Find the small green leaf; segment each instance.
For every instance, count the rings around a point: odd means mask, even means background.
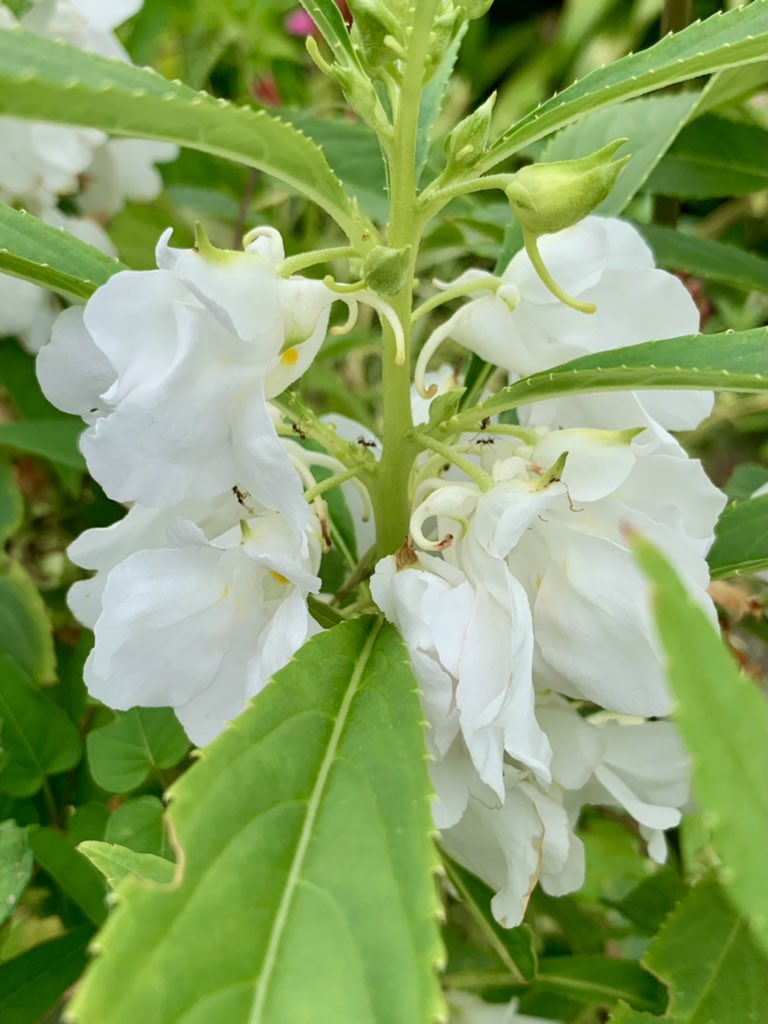
[[[106,726],[90,733],[86,741],[89,766],[94,779],[99,786],[113,793],[126,793],[140,786],[153,769],[165,770],[173,767],[183,759],[190,747],[190,743],[170,708],[135,708],[125,712],[117,712],[113,721]]]
[[[713,878],[700,882],[673,911],[643,957],[643,961],[652,972],[668,985],[671,998],[666,1016],[647,1019],[661,1024],[761,1024],[768,1004],[768,963],[755,942],[746,920],[735,911]],[[621,1008],[610,1019],[612,1024],[645,1024],[646,1018]]]
[[[621,900],[610,901],[610,905],[616,908],[630,921],[648,934],[654,934],[679,900],[687,894],[687,888],[678,871],[674,865],[667,865],[644,880]]]
[[[147,853],[164,857],[168,851],[168,844],[165,826],[165,811],[162,803],[156,796],[144,795],[120,805],[110,816],[104,835],[104,841],[127,847],[138,853]]]
[[[18,529],[22,522],[24,507],[22,494],[18,486],[13,468],[9,463],[0,460],[0,546]]]
[[[768,466],[746,463],[736,467],[724,488],[726,493],[731,501],[741,501],[751,498],[756,490],[768,483]]]
[[[115,273],[126,268],[119,262],[60,228],[50,226],[25,211],[20,211],[0,202],[0,270],[77,299],[87,299],[97,287],[103,284]]]
[[[744,290],[768,292],[768,260],[764,257],[718,241],[701,238],[683,231],[656,225],[635,223],[636,227],[652,248],[657,266],[676,272],[688,273],[706,280],[718,282]]]
[[[768,947],[768,874],[765,870],[768,829],[768,796],[765,789],[764,759],[768,744],[768,710],[764,697],[753,682],[740,673],[701,607],[690,595],[666,560],[647,540],[636,538],[633,544],[640,565],[651,581],[653,606],[664,653],[670,684],[677,701],[677,725],[692,757],[693,791],[713,830],[715,846],[723,864],[722,881],[732,899],[751,922],[762,942]]]
[[[31,679],[33,684],[46,685],[53,683],[56,677],[55,656],[51,624],[46,607],[36,586],[24,568],[16,561],[5,557],[0,552],[0,653],[4,652],[11,656]]]
[[[502,928],[491,914],[490,905],[493,892],[486,884],[443,854],[443,860],[447,875],[460,900],[467,910],[484,940],[484,945],[510,979],[515,979],[514,984],[529,982],[536,975],[537,959],[532,945],[533,934],[525,924],[511,929]],[[458,970],[458,966],[449,960],[448,973]]]
[[[714,543],[707,556],[712,577],[716,579],[732,576],[752,573],[768,568],[768,494],[748,500],[734,502],[723,511],[716,526]]]
[[[356,52],[352,44],[349,32],[339,7],[334,0],[300,0],[301,4],[313,20],[337,60],[340,64],[360,68],[361,66]]]
[[[93,934],[93,928],[89,925],[83,925],[64,935],[37,945],[19,956],[0,965],[0,1020],[5,1024],[30,1024],[46,1018],[48,1013],[81,975],[87,960],[87,946]]]
[[[85,461],[77,446],[79,437],[83,430],[83,423],[73,418],[58,418],[47,420],[32,420],[21,422],[0,424],[0,450],[7,448],[13,451],[42,457],[54,463],[72,468],[76,470],[85,471]]]
[[[16,797],[31,796],[39,790],[47,776],[58,774],[75,766],[81,758],[81,744],[78,732],[63,710],[44,693],[34,688],[32,682],[14,660],[6,654],[0,653],[0,717],[3,723],[2,744],[9,757],[0,771],[0,790]]]
[[[262,111],[238,107],[162,77],[157,72],[84,52],[16,28],[0,30],[0,110],[7,115],[97,128],[117,135],[169,141],[241,162],[280,179],[326,210],[356,244],[364,241],[371,230],[334,175],[320,149],[292,125]]]
[[[26,829],[19,827],[13,819],[0,822],[0,925],[13,913],[19,899],[31,877],[33,864],[33,855],[28,842]]]
[[[652,174],[647,187],[652,193],[682,198],[700,199],[744,195],[768,188],[768,163],[763,157],[768,148],[768,131],[758,125],[739,122],[723,117],[707,115],[688,125]]]
[[[67,837],[51,828],[33,828],[29,829],[29,841],[37,861],[65,893],[93,923],[100,925],[106,917],[106,888],[102,877],[93,865],[80,855]]]
[[[666,37],[648,49],[624,57],[590,73],[532,111],[495,141],[474,172],[484,172],[536,140],[544,137],[587,114],[622,101],[683,81],[731,67],[763,61],[768,45],[768,29],[766,25],[766,0],[756,0],[745,6],[691,25],[681,32]]]
[[[165,884],[172,882],[175,870],[174,863],[163,857],[147,853],[140,853],[118,844],[90,840],[80,843],[77,848],[105,877],[110,887],[114,889],[127,877],[132,876],[152,883]]]
[[[98,941],[103,952],[87,972],[70,1009],[79,1024],[116,1024],[226,1021],[230,1024],[326,1021],[338,1024],[423,1024],[436,1018],[443,1006],[433,969],[440,956],[426,765],[421,709],[405,648],[392,627],[362,617],[315,636],[173,787],[168,815],[184,861],[182,879],[170,889],[149,889],[131,878],[121,885],[119,904]],[[215,922],[215,953],[212,957],[211,934]]]
[[[446,422],[446,429],[453,431],[465,423],[476,423],[480,418],[522,405],[571,393],[652,388],[688,388],[760,392],[768,390],[768,327],[750,330],[709,335],[695,335],[648,342],[585,356],[522,379],[511,386],[502,389],[490,399]]]

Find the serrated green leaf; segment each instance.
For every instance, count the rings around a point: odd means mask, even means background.
[[[617,909],[630,921],[648,934],[654,934],[679,900],[687,894],[687,888],[675,865],[667,865],[644,880],[620,900],[608,901],[610,905]]]
[[[6,654],[0,652],[0,718],[3,723],[2,743],[9,756],[0,773],[0,790],[17,797],[31,796],[39,790],[47,776],[58,774],[75,766],[80,759],[81,747],[79,734],[65,712],[44,693],[34,688],[32,682],[15,661]]]
[[[764,60],[768,46],[767,9],[766,0],[756,0],[745,6],[691,25],[681,32],[666,37],[648,49],[629,55],[591,73],[542,104],[505,132],[494,142],[474,172],[484,172],[536,140],[544,137],[587,114],[622,101],[683,81],[727,68]]]
[[[756,572],[768,568],[768,494],[752,499],[734,502],[723,511],[716,526],[714,542],[707,557],[712,577],[716,579]]]
[[[392,627],[362,617],[314,637],[173,787],[169,815],[183,858],[184,874],[171,891],[150,891],[129,878],[121,887],[121,902],[98,940],[102,953],[87,972],[70,1009],[74,1020],[83,1023],[201,1024],[219,1019],[230,1024],[314,1024],[319,1020],[345,1024],[427,1024],[443,1009],[433,969],[439,955],[427,778],[421,709],[404,647]],[[216,955],[211,957],[211,922],[215,922]],[[185,941],[174,938],[181,926]]]
[[[9,463],[0,460],[0,545],[18,529],[22,522],[24,506],[21,492],[18,486],[13,468]]]
[[[676,197],[698,199],[744,195],[768,188],[768,163],[763,156],[768,150],[768,131],[758,125],[739,122],[713,115],[707,115],[688,125],[653,173],[647,186],[652,193]]]
[[[0,965],[0,1019],[5,1024],[29,1024],[43,1019],[81,974],[87,960],[86,949],[93,932],[92,926],[84,925],[64,935],[38,945],[17,957]]]
[[[636,227],[652,248],[657,266],[676,272],[688,273],[704,279],[721,283],[745,290],[768,292],[768,259],[757,254],[710,239],[704,239],[676,229],[655,225],[635,223]]]
[[[637,1010],[660,1012],[667,1005],[663,986],[636,961],[586,955],[586,956],[551,957],[540,960],[536,984],[538,988],[560,994],[586,1005],[614,1006],[620,998]]]
[[[728,902],[719,886],[710,878],[699,883],[673,911],[645,954],[643,961],[670,989],[670,1003],[664,1018],[640,1016],[621,1007],[610,1019],[612,1024],[645,1024],[646,1019],[665,1024],[762,1024],[768,1000],[768,962],[756,944],[745,919],[738,914]]]
[[[126,268],[119,262],[60,228],[51,227],[27,212],[16,210],[0,201],[0,270],[77,299],[87,299],[97,287],[103,284],[115,273]]]
[[[49,420],[33,420],[0,424],[0,451],[4,448],[14,451],[42,457],[57,464],[69,467],[76,470],[85,471],[85,461],[77,446],[80,435],[83,429],[83,424],[73,418],[57,418]]]
[[[614,108],[602,109],[569,126],[552,138],[545,147],[540,158],[544,162],[574,159],[588,155],[616,139],[627,138],[627,142],[617,155],[631,154],[630,162],[623,168],[616,184],[609,195],[597,209],[597,213],[609,216],[618,215],[641,188],[700,102],[701,92],[684,92],[668,95],[637,98]]]
[[[700,606],[695,602],[663,556],[647,541],[637,537],[632,543],[639,563],[651,581],[653,605],[671,687],[677,701],[676,721],[692,759],[693,789],[700,807],[707,813],[714,835],[714,844],[723,863],[722,880],[731,898],[751,922],[762,942],[768,947],[768,875],[764,869],[768,855],[768,795],[765,788],[768,745],[768,707],[763,696],[753,682],[741,674]]]
[[[536,975],[537,959],[533,947],[533,934],[525,924],[511,929],[502,928],[491,914],[490,903],[494,892],[483,882],[444,855],[443,859],[447,875],[453,886],[484,940],[484,944],[510,980],[515,979],[514,984],[529,982]],[[449,960],[448,973],[457,969]]]
[[[98,128],[113,134],[168,141],[226,157],[279,178],[327,211],[355,243],[362,242],[370,229],[332,172],[321,150],[291,125],[263,111],[238,107],[164,78],[155,71],[104,58],[12,28],[0,30],[0,112],[13,116]]]
[[[173,767],[183,759],[191,744],[170,708],[135,708],[125,712],[117,712],[114,720],[104,727],[90,733],[86,741],[88,760],[92,776],[98,785],[112,793],[126,793],[141,785],[153,769],[163,770]]]
[[[168,853],[168,843],[165,826],[165,813],[161,801],[155,796],[145,795],[126,802],[118,807],[109,818],[104,835],[104,841],[127,847],[135,852],[164,856]]]
[[[13,820],[0,821],[0,925],[13,913],[19,899],[31,877],[33,864],[33,855],[28,843],[26,829],[22,828]]]
[[[585,356],[522,379],[476,407],[446,421],[446,429],[457,430],[466,422],[475,423],[482,417],[530,403],[571,393],[610,390],[640,390],[648,388],[689,388],[759,392],[768,390],[768,327],[750,330],[709,335],[695,335],[648,342]]]
[[[45,685],[53,683],[56,677],[55,655],[51,624],[46,607],[36,586],[26,571],[19,563],[0,554],[0,653],[5,652],[31,678],[32,684]]]
[[[102,876],[84,857],[80,855],[67,837],[51,828],[30,827],[29,832],[29,841],[37,861],[63,891],[93,923],[100,925],[106,917],[106,887]]]
[[[161,884],[166,884],[172,881],[175,870],[175,864],[163,857],[147,853],[139,853],[126,847],[111,843],[91,840],[80,843],[77,848],[105,877],[110,887],[114,889],[127,877],[136,877],[145,881]]]

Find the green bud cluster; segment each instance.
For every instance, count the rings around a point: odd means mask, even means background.
[[[446,137],[445,150],[447,162],[444,177],[449,178],[452,171],[459,170],[472,165],[485,150],[488,143],[493,109],[497,93],[493,93],[485,102],[461,121]]]

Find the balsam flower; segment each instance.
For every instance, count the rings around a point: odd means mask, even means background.
[[[430,356],[449,337],[516,378],[542,371],[580,356],[647,341],[695,334],[699,329],[699,313],[693,300],[679,278],[655,268],[651,251],[634,227],[619,220],[590,216],[569,229],[541,237],[539,247],[545,265],[563,290],[578,300],[596,305],[593,315],[577,311],[558,300],[541,281],[525,251],[518,252],[500,278],[472,269],[447,287],[487,280],[490,289],[467,302],[437,329],[423,348],[417,367],[417,380],[422,379]],[[712,411],[712,392],[644,391],[569,396],[521,407],[521,422],[558,427],[587,426],[608,429],[622,429],[647,425],[651,420],[670,430],[692,429]]]
[[[217,495],[237,484],[266,507],[283,512],[298,531],[306,525],[308,513],[299,476],[278,437],[267,402],[298,378],[312,361],[324,338],[334,294],[320,282],[299,277],[282,279],[277,271],[284,256],[281,237],[271,229],[261,229],[244,253],[221,253],[208,245],[192,251],[169,248],[167,232],[157,248],[158,271],[118,273],[90,299],[83,310],[68,309],[54,327],[51,341],[38,355],[38,374],[43,390],[54,404],[91,422],[80,443],[92,474],[113,499],[160,506]]]
[[[110,528],[86,531],[70,548],[69,555],[78,565],[97,570],[96,576],[72,586],[69,603],[79,620],[94,630],[95,644],[85,668],[85,680],[90,694],[116,710],[142,706],[172,706],[191,739],[199,746],[211,741],[317,629],[307,607],[307,594],[319,591],[320,544],[317,523],[311,523],[299,539],[282,515],[244,504],[229,493],[207,502],[189,502],[172,509],[150,509],[134,506],[124,519]]]
[[[663,550],[712,617],[715,611],[706,593],[709,578],[705,557],[713,538],[714,525],[726,499],[708,480],[699,462],[688,458],[677,443],[662,431],[606,432],[577,429],[498,437],[476,450],[496,483],[484,494],[476,483],[431,482],[431,491],[414,513],[410,526],[418,547],[443,548],[442,557],[452,564],[463,564],[468,550],[480,550],[492,558],[505,560],[513,577],[523,586],[531,606],[535,641],[534,678],[537,686],[588,700],[620,712],[647,717],[669,713],[670,702],[644,580],[628,547],[626,530],[639,530]],[[446,547],[444,538],[464,530],[465,537]],[[424,527],[434,522],[435,541],[425,537]]]

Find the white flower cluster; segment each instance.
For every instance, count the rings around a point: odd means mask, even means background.
[[[112,256],[115,250],[102,224],[121,209],[127,200],[148,201],[157,197],[163,184],[154,164],[174,159],[178,150],[174,145],[136,140],[111,140],[101,131],[1,116],[0,121],[0,201],[26,209],[54,227],[61,228]],[[0,30],[18,24],[29,32],[127,63],[129,58],[113,31],[142,8],[143,0],[36,0],[18,23],[8,8],[0,3]],[[28,350],[36,352],[47,338],[57,309],[47,290],[0,273],[0,336],[17,336]],[[59,208],[59,200],[65,196],[77,212],[64,214]]]
[[[713,405],[711,393],[647,392],[577,396],[523,406],[520,426],[490,424],[460,448],[469,473],[449,472],[440,453],[423,462],[415,478],[412,549],[379,562],[371,586],[373,598],[406,639],[423,696],[435,792],[434,816],[447,852],[494,887],[493,913],[507,927],[519,923],[536,882],[553,896],[578,889],[584,878],[583,848],[573,828],[584,804],[616,805],[634,818],[655,860],[667,855],[663,831],[677,824],[688,795],[686,759],[672,723],[654,720],[671,710],[645,584],[628,549],[627,531],[639,530],[663,550],[713,619],[705,557],[725,498],[708,480],[699,462],[690,459],[666,429],[692,428]],[[489,289],[467,302],[427,341],[416,376],[423,376],[428,356],[448,337],[519,377],[604,348],[697,332],[699,313],[680,280],[654,267],[651,253],[634,228],[619,221],[590,217],[574,228],[541,239],[541,251],[554,276],[575,298],[598,306],[592,317],[564,306],[541,284],[525,252],[515,256],[501,280],[472,270],[462,280],[489,280]]]
[[[193,741],[201,745],[213,739],[317,628],[308,613],[306,597],[319,590],[320,528],[304,497],[302,481],[312,482],[310,463],[343,469],[328,456],[313,453],[278,435],[268,401],[304,373],[324,338],[334,294],[319,281],[278,275],[284,256],[280,234],[267,228],[257,231],[244,253],[169,248],[166,234],[157,246],[158,271],[118,273],[82,307],[65,310],[38,356],[38,376],[45,394],[58,408],[81,416],[89,424],[80,443],[91,473],[111,498],[134,504],[124,519],[109,528],[88,530],[70,548],[71,559],[97,576],[72,588],[69,601],[77,617],[95,631],[95,646],[85,670],[89,691],[113,707],[172,706]]]
[[[657,860],[665,858],[664,830],[676,825],[688,794],[686,758],[667,715],[671,706],[643,579],[628,549],[627,530],[641,531],[668,555],[697,599],[711,611],[705,558],[724,499],[666,430],[693,426],[710,410],[711,394],[646,393],[565,399],[526,407],[524,424],[490,424],[453,447],[451,469],[443,452],[424,452],[413,471],[411,543],[378,563],[371,581],[372,598],[405,639],[421,690],[435,793],[434,816],[447,852],[494,887],[493,913],[507,926],[519,923],[536,882],[555,895],[579,888],[584,874],[583,848],[573,829],[584,804],[612,805],[632,816]],[[310,460],[343,472],[345,467],[278,434],[270,402],[309,366],[327,334],[330,306],[339,295],[321,281],[281,276],[282,241],[275,230],[252,231],[245,253],[223,253],[201,243],[194,251],[170,249],[165,235],[157,248],[158,271],[116,274],[84,307],[64,312],[38,358],[38,377],[51,402],[87,421],[82,447],[93,477],[118,501],[134,503],[124,519],[108,529],[87,531],[69,550],[74,562],[97,573],[71,590],[72,610],[96,635],[85,676],[91,692],[110,706],[171,705],[195,743],[209,742],[318,627],[308,613],[307,596],[319,590],[320,524],[303,494]],[[572,293],[598,306],[592,318],[561,305],[542,287],[524,253],[437,330],[426,353],[450,336],[517,376],[541,370],[587,351],[697,331],[698,312],[680,281],[654,268],[651,255],[633,227],[594,217],[541,243],[550,267]]]

